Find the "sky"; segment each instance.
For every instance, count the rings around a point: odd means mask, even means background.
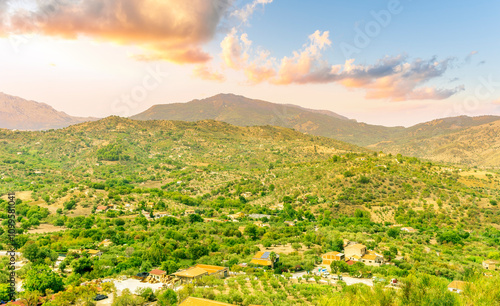
[[[48,104],[73,116],[105,117],[110,115],[129,116],[139,113],[156,104],[176,103],[205,98],[221,93],[231,93],[277,103],[288,103],[316,109],[326,109],[362,122],[391,126],[407,126],[439,118],[461,115],[500,115],[500,68],[498,31],[500,27],[500,1],[464,1],[360,0],[356,1],[238,0],[0,0],[0,92]]]

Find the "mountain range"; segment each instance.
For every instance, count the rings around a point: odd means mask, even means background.
[[[388,127],[363,123],[326,110],[316,110],[289,104],[278,104],[260,100],[256,100],[233,94],[220,94],[209,98],[182,103],[175,103],[155,105],[143,112],[129,118],[135,120],[174,120],[191,122],[209,119],[228,123],[239,126],[277,126],[289,128],[308,134],[333,138],[377,151],[417,157],[435,161],[496,168],[500,166],[500,116],[484,116],[474,117],[462,116],[439,119],[409,127]],[[57,111],[45,104],[6,95],[0,93],[0,128],[31,130],[58,128],[96,119],[75,117]]]

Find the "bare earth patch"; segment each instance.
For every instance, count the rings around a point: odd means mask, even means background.
[[[63,227],[55,226],[51,224],[41,224],[35,229],[28,230],[28,233],[31,234],[40,234],[57,232],[66,230],[68,228]]]

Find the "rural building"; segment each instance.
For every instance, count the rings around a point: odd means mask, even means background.
[[[483,261],[483,263],[482,264],[484,269],[496,271],[494,270],[500,270],[500,261],[494,260],[488,259],[490,260]]]
[[[402,227],[401,230],[402,231],[410,233],[415,233],[419,231],[411,227]]]
[[[94,256],[100,257],[103,253],[101,251],[97,250],[86,250],[86,252],[92,257],[96,257]]]
[[[215,266],[199,264],[179,272],[173,273],[173,275],[181,279],[182,282],[191,282],[196,279],[200,278],[204,276],[212,275],[219,278],[223,278],[228,277],[229,273],[229,269],[226,267]]]
[[[448,290],[452,292],[459,293],[463,292],[465,289],[468,283],[463,281],[452,281],[448,286]]]
[[[181,303],[180,302],[179,306],[231,306],[234,304],[229,304],[225,303],[201,298],[189,297]]]
[[[344,250],[345,258],[357,261],[366,254],[366,246],[361,244],[353,244],[345,247]]]
[[[109,208],[106,206],[99,205],[101,206],[97,206],[96,210],[97,214],[99,212],[101,212],[105,211]]]
[[[107,239],[103,240],[103,241],[99,243],[99,246],[103,246],[106,247],[110,246],[113,242],[108,239]]]
[[[263,251],[256,253],[256,254],[250,263],[257,265],[266,266],[271,266],[274,264],[273,263],[269,257],[270,257],[271,252],[262,252]],[[276,254],[276,258],[274,262],[275,263],[279,261],[279,256],[280,255]]]
[[[230,215],[229,216],[230,218],[234,220],[235,219],[239,219],[245,217],[245,214],[241,212],[238,212],[238,213]]]
[[[293,226],[291,227],[295,226],[295,222],[293,221],[285,221],[284,223],[288,225],[289,226]]]
[[[267,218],[267,219],[271,218],[271,215],[263,214],[250,214],[249,213],[248,218],[255,219],[260,219]]]
[[[185,213],[185,215],[188,215],[195,214],[195,210],[186,210]]]
[[[373,266],[379,266],[383,264],[384,262],[384,261],[383,257],[377,254],[366,254],[358,261],[360,261],[366,265]]]
[[[334,261],[340,261],[345,259],[344,254],[339,252],[334,251],[322,255],[322,264],[325,265],[330,266],[330,264]]]
[[[149,276],[155,279],[156,281],[160,281],[160,278],[165,275],[166,275],[166,271],[161,270],[157,269],[155,269],[150,272],[149,271]]]

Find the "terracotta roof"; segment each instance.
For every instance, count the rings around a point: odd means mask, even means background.
[[[92,255],[98,254],[100,251],[98,250],[87,250],[87,254],[88,253]]]
[[[151,271],[150,274],[155,275],[164,275],[166,272],[162,270],[156,269],[155,269]]]
[[[97,206],[97,210],[105,210],[109,208],[106,206]]]
[[[225,306],[230,305],[228,306],[234,305],[221,302],[200,298],[189,297],[178,306]]]
[[[175,273],[173,274],[180,277],[193,278],[206,274],[208,274],[208,272],[204,269],[196,267],[192,267],[188,269],[180,272]]]
[[[357,255],[353,255],[352,258],[358,259],[358,260],[362,258]]]
[[[448,286],[449,289],[457,289],[463,291],[468,283],[463,281],[452,281]]]
[[[353,265],[354,263],[354,261],[350,260],[346,262],[348,265]]]

